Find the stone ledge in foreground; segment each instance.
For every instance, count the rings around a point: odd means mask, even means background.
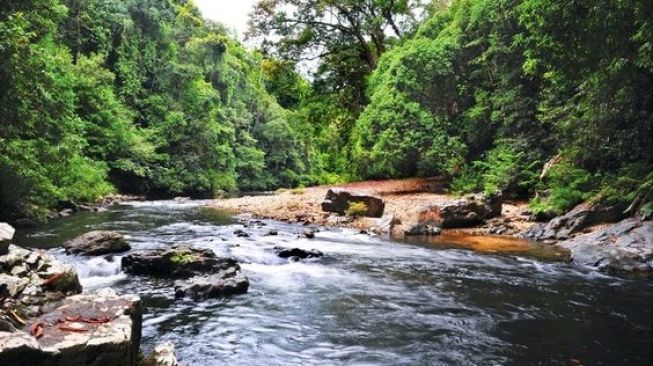
[[[136,366],[140,343],[142,315],[140,298],[133,296],[118,296],[111,290],[105,289],[93,294],[85,294],[72,296],[65,299],[53,310],[29,322],[22,330],[15,332],[0,332],[0,365],[59,366]]]

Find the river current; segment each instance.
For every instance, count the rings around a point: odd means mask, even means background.
[[[455,245],[394,241],[347,230],[321,228],[313,240],[300,236],[305,226],[268,221],[262,226],[243,228],[251,237],[236,237],[232,232],[244,226],[229,214],[206,208],[207,201],[188,202],[154,201],[115,206],[106,212],[78,214],[37,229],[17,232],[18,244],[51,250],[60,258],[75,264],[85,291],[110,286],[120,293],[136,293],[142,297],[144,308],[142,349],[147,352],[157,343],[168,340],[175,344],[180,363],[187,366],[248,365],[643,365],[653,365],[653,284],[649,279],[612,277],[571,265],[541,253],[543,248],[505,253],[479,252]],[[171,282],[127,275],[120,271],[120,258],[66,256],[60,246],[64,241],[91,230],[115,230],[127,235],[134,250],[164,247],[181,241],[237,258],[250,281],[249,293],[228,298],[203,301],[175,300]],[[319,249],[325,257],[294,262],[277,257],[271,248],[276,246]],[[278,229],[278,236],[265,235],[272,228]]]

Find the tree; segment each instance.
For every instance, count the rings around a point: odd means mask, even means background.
[[[21,215],[27,215],[42,220],[47,216],[47,209],[61,201],[76,200],[93,200],[112,191],[111,185],[106,182],[107,166],[84,156],[83,123],[76,113],[75,75],[68,50],[56,43],[52,34],[67,12],[57,1],[35,1],[3,3],[0,7],[0,34],[5,41],[0,49],[0,170],[0,216],[12,218]]]
[[[347,58],[355,56],[343,54],[350,49],[356,50],[356,56],[365,63],[370,72],[376,67],[377,61],[387,47],[387,34],[391,33],[397,38],[401,38],[405,32],[411,31],[416,21],[416,13],[420,5],[418,1],[399,0],[263,0],[257,4],[250,20],[250,37],[262,37],[262,45],[265,50],[273,49],[281,55],[294,60],[311,60],[337,54]],[[343,44],[350,46],[343,50]]]
[[[312,92],[306,98],[316,100],[318,104],[335,103],[324,109],[345,111],[346,119],[339,113],[336,119],[329,119],[322,116],[314,122],[325,125],[320,130],[336,129],[337,146],[342,146],[334,153],[345,157],[348,153],[349,139],[355,121],[367,102],[366,89],[366,79],[377,66],[378,60],[390,45],[413,31],[422,8],[421,1],[399,0],[263,0],[257,4],[250,18],[250,30],[248,37],[258,40],[264,55],[278,58],[296,63],[312,65]]]

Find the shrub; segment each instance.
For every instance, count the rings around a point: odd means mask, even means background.
[[[354,217],[358,217],[363,216],[366,214],[368,209],[367,205],[363,202],[350,202],[347,209],[345,213],[349,216]]]
[[[586,170],[579,168],[569,161],[564,160],[558,164],[553,166],[550,171],[545,183],[541,188],[548,188],[548,194],[543,197],[537,197],[532,200],[530,205],[532,210],[535,215],[542,214],[550,214],[559,215],[581,202],[593,196],[594,192],[591,190],[595,185],[592,179],[592,175]]]
[[[540,165],[538,161],[532,161],[526,153],[519,146],[515,146],[511,141],[504,140],[500,140],[494,148],[488,152],[483,177],[483,189],[486,194],[492,194],[498,192],[503,192],[510,195],[523,196],[528,194],[531,189],[537,182]]]

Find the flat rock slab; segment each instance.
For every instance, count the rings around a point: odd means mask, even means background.
[[[230,257],[218,257],[211,249],[206,249],[192,248],[186,245],[176,245],[170,248],[144,251],[131,254],[123,257],[121,265],[124,271],[131,274],[140,275],[148,275],[167,278],[184,278],[191,277],[198,274],[217,273],[230,268],[241,269],[235,259]]]
[[[571,251],[573,263],[592,267],[601,271],[612,273],[627,272],[653,272],[653,221],[641,221],[631,218],[587,234],[578,235],[571,239],[559,242],[558,245]]]
[[[64,243],[64,248],[68,254],[74,254],[86,256],[96,256],[124,252],[130,250],[131,248],[124,236],[119,233],[110,231],[92,231]]]
[[[345,214],[349,207],[350,203],[365,203],[367,210],[364,214],[364,216],[371,217],[381,217],[384,211],[385,203],[383,199],[360,192],[356,192],[339,189],[329,189],[321,206],[323,211],[330,212],[334,212],[343,215]]]
[[[140,344],[142,316],[140,298],[133,296],[119,296],[110,290],[102,290],[98,293],[70,296],[49,312],[31,321],[21,331],[10,333],[0,331],[0,365],[61,366],[136,366]]]

